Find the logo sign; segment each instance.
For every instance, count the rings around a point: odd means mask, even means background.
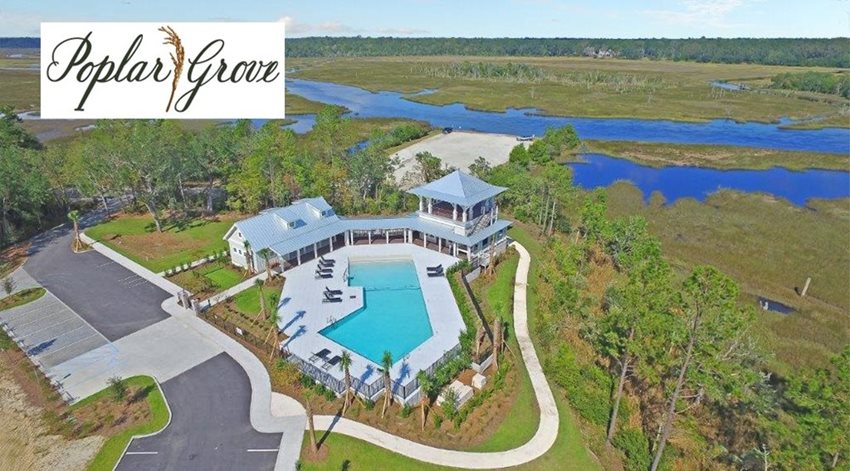
[[[285,97],[284,22],[268,23],[41,23],[41,117],[47,119],[279,119],[284,118]]]

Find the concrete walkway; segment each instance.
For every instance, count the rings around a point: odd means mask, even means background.
[[[552,447],[557,437],[559,425],[559,415],[553,394],[546,379],[529,334],[527,314],[527,281],[530,264],[530,255],[522,245],[515,242],[511,245],[518,251],[520,258],[516,274],[514,293],[514,325],[522,356],[529,374],[541,414],[538,430],[530,441],[517,448],[501,452],[466,452],[436,448],[411,441],[388,433],[358,422],[334,416],[314,416],[315,427],[320,430],[329,430],[363,440],[375,445],[417,460],[438,465],[470,469],[493,469],[517,466],[531,461],[541,456]]]

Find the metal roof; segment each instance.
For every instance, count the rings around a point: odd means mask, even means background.
[[[235,226],[249,243],[254,252],[292,238],[299,236],[303,233],[339,220],[324,198],[318,197],[296,201],[290,206],[265,210],[256,216],[235,222]]]
[[[448,175],[419,187],[411,189],[409,193],[420,196],[439,200],[467,207],[473,206],[479,202],[495,196],[506,190],[506,188],[493,185],[461,171],[457,170]]]
[[[255,253],[267,247],[282,256],[332,237],[349,230],[377,231],[399,229],[409,229],[425,233],[468,246],[477,244],[493,234],[510,226],[510,221],[499,220],[469,236],[455,233],[455,226],[420,217],[415,213],[393,217],[341,218],[335,215],[332,208],[320,197],[300,200],[285,208],[274,208],[264,211],[258,215],[235,223]],[[289,222],[296,223],[295,227],[289,227]],[[320,216],[324,210],[326,216]]]

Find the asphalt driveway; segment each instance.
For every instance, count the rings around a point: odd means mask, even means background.
[[[77,254],[71,250],[72,235],[70,229],[62,227],[41,235],[33,240],[31,254],[24,266],[24,270],[109,340],[114,341],[169,317],[160,307],[161,303],[169,297],[168,293],[94,250]]]
[[[270,470],[274,469],[282,434],[259,433],[250,425],[249,414],[251,391],[247,375],[237,362],[226,353],[222,353],[162,384],[162,388],[173,414],[171,422],[165,430],[153,436],[133,440],[118,465],[117,470]]]

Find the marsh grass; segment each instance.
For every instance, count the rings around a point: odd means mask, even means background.
[[[707,64],[688,62],[620,60],[616,59],[513,57],[447,57],[386,57],[318,59],[294,58],[287,64],[298,69],[289,76],[354,85],[373,91],[389,90],[412,94],[424,89],[436,89],[436,93],[409,97],[413,101],[441,105],[460,102],[471,108],[490,111],[503,111],[508,108],[534,107],[546,114],[597,117],[624,117],[693,121],[726,118],[742,121],[775,122],[783,117],[802,118],[824,117],[830,121],[841,112],[841,103],[817,99],[794,92],[788,94],[727,92],[709,86],[712,80],[733,80],[766,77],[802,68],[740,64]],[[524,83],[508,74],[504,80],[485,76],[475,77],[476,72],[466,73],[453,72],[453,64],[464,62],[492,64],[492,68],[520,63],[537,72],[528,76],[534,79]],[[801,70],[829,70],[820,68],[804,68]],[[849,119],[839,125],[850,126]]]
[[[638,214],[647,218],[651,231],[661,239],[663,252],[681,274],[696,264],[712,264],[734,277],[742,287],[742,302],[756,305],[755,296],[763,296],[793,307],[797,312],[787,316],[758,310],[756,335],[771,358],[770,367],[778,372],[825,365],[828,358],[850,342],[847,314],[850,310],[850,250],[850,199],[810,201],[807,207],[796,207],[788,202],[765,195],[722,191],[710,195],[704,203],[686,198],[664,207],[658,198],[652,198],[649,205],[644,206],[638,189],[629,183],[621,182],[608,188],[609,213],[615,216]],[[807,298],[802,298],[797,294],[809,276],[813,279]]]

